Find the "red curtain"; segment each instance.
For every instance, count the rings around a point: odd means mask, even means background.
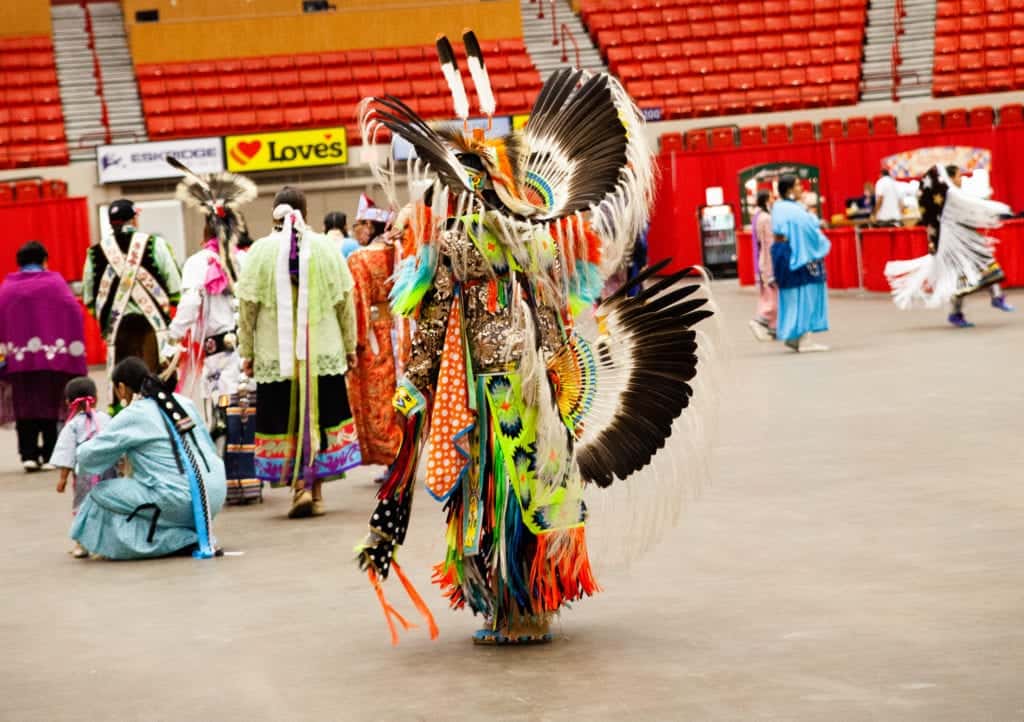
[[[59,272],[68,282],[81,280],[86,254],[90,244],[89,214],[87,198],[66,198],[4,204],[0,204],[0,227],[5,231],[0,245],[0,278],[17,270],[16,250],[28,240],[38,240],[48,249],[48,269]],[[96,321],[83,308],[88,364],[100,364],[106,361],[106,349]]]
[[[842,211],[846,198],[860,195],[865,181],[876,181],[882,158],[894,153],[930,146],[959,145],[987,148],[992,152],[991,180],[995,198],[1018,210],[1024,207],[1024,127],[1001,126],[989,129],[944,130],[939,132],[883,137],[853,138],[775,146],[736,147],[702,152],[670,152],[657,158],[660,172],[659,186],[648,239],[651,262],[672,257],[675,268],[702,262],[696,209],[704,203],[704,188],[712,186],[722,186],[724,198],[739,219],[739,199],[738,174],[742,169],[763,163],[780,162],[808,163],[820,168],[820,188],[825,216]]]

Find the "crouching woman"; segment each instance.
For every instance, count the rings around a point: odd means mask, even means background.
[[[100,482],[83,502],[69,535],[91,554],[110,559],[133,559],[157,557],[189,550],[197,557],[213,556],[216,546],[211,527],[212,519],[222,508],[226,492],[225,471],[213,442],[191,400],[167,390],[139,358],[129,356],[115,367],[112,377],[115,393],[126,406],[100,434],[78,447],[78,473],[91,474],[111,467],[124,457],[128,464],[128,475]]]

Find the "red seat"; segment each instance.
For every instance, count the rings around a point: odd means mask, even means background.
[[[247,92],[237,92],[223,95],[224,106],[226,110],[240,110],[250,108],[252,104],[251,95]]]
[[[709,147],[708,133],[706,129],[692,130],[685,133],[685,143],[688,151],[698,151],[707,150]]]
[[[751,108],[752,112],[765,112],[772,108],[773,99],[771,90],[761,89],[750,90],[746,92],[748,106]]]
[[[36,120],[36,111],[35,106],[11,107],[9,111],[10,115],[9,120],[12,125],[22,124],[33,124]]]
[[[933,71],[935,75],[943,75],[957,72],[958,66],[958,58],[954,55],[949,54],[945,55],[936,55],[933,64]]]
[[[1020,87],[1024,86],[1024,68],[1017,68],[1015,72],[1008,69],[989,70],[985,75],[985,84],[988,90],[993,91],[1002,91],[1009,90],[1014,87]]]
[[[884,135],[896,135],[898,131],[897,124],[897,120],[895,116],[886,114],[872,116],[871,123],[873,134],[877,136]]]
[[[661,153],[676,151],[681,151],[684,149],[682,133],[676,132],[668,132],[661,135],[659,139],[659,148]]]
[[[192,92],[192,80],[188,77],[182,77],[178,78],[168,78],[164,83],[165,89],[165,93],[169,95],[184,94]]]
[[[806,79],[807,83],[821,85],[829,85],[833,80],[833,75],[831,67],[825,66],[807,68]]]
[[[293,56],[289,55],[277,55],[267,57],[267,68],[272,71],[277,71],[293,69],[295,65]]]
[[[741,90],[745,91],[756,87],[756,80],[755,73],[751,72],[736,72],[729,75],[729,87],[733,90]]]
[[[967,128],[967,109],[961,108],[952,108],[942,114],[942,127],[947,129],[954,128]]]
[[[970,127],[989,128],[993,125],[994,119],[994,111],[992,107],[988,106],[981,106],[970,109],[968,116]]]
[[[287,125],[291,127],[309,127],[312,123],[312,116],[310,108],[304,106],[287,108],[285,114],[285,120]]]
[[[318,105],[310,108],[310,116],[312,124],[316,125],[327,126],[333,125],[340,122],[340,118],[338,106],[332,104],[330,105]]]
[[[198,94],[218,93],[220,90],[220,83],[219,78],[212,76],[200,76],[193,79],[193,91]]]
[[[959,88],[961,93],[979,93],[987,89],[987,80],[984,72],[962,72],[959,77]]]
[[[229,124],[229,117],[227,113],[223,112],[210,112],[201,116],[201,132],[213,135],[219,135],[224,133],[228,130]]]
[[[854,82],[850,83],[834,83],[829,86],[828,95],[830,105],[849,105],[856,104],[859,99],[859,89],[857,83]]]
[[[745,126],[740,128],[739,133],[741,146],[752,146],[764,144],[764,134],[763,129],[759,126]]]
[[[1017,125],[1024,124],[1024,105],[1017,103],[1012,103],[1001,106],[998,111],[999,125]]]
[[[847,137],[868,137],[871,133],[870,121],[865,117],[858,116],[848,118],[846,122],[846,131]]]
[[[35,104],[40,105],[46,105],[60,102],[60,95],[58,87],[54,85],[31,88],[32,99]]]
[[[32,143],[37,140],[39,130],[37,125],[23,125],[12,127],[10,131],[11,142],[14,144],[21,143]]]
[[[799,88],[801,101],[804,107],[816,107],[828,104],[828,87],[825,85],[807,85]]]
[[[729,76],[724,74],[712,74],[704,77],[704,91],[710,93],[720,93],[729,90]]]
[[[217,95],[204,95],[196,97],[196,105],[197,111],[202,112],[219,111],[223,109],[224,105],[224,101],[223,96]]]
[[[251,102],[253,108],[270,108],[278,106],[279,102],[277,92],[272,90],[267,91],[259,91],[251,94]]]
[[[813,124],[807,121],[793,123],[792,128],[792,142],[811,142],[815,140],[815,132]]]
[[[234,111],[228,113],[228,130],[231,132],[242,133],[257,129],[256,115],[255,111],[249,110],[242,111]]]
[[[246,87],[250,90],[260,90],[269,89],[274,87],[272,76],[268,71],[246,74]]]
[[[279,108],[272,108],[268,109],[263,109],[256,112],[256,126],[262,130],[273,130],[282,128],[285,124],[283,110]]]
[[[785,68],[780,72],[782,86],[792,86],[796,87],[804,85],[807,81],[806,71],[801,68]]]
[[[139,92],[142,97],[160,96],[166,93],[165,83],[163,79],[155,79],[139,80]]]
[[[719,100],[716,94],[702,93],[691,96],[691,101],[694,115],[700,117],[706,117],[720,114]]]
[[[820,127],[820,134],[822,139],[834,139],[843,137],[844,133],[843,121],[838,119],[826,119],[821,122]]]
[[[678,93],[686,95],[692,95],[704,92],[704,79],[699,76],[686,76],[678,79]]]
[[[918,128],[919,132],[927,132],[941,130],[942,126],[942,114],[937,111],[929,111],[918,115]]]
[[[170,137],[174,131],[174,124],[172,116],[156,116],[146,118],[147,131],[150,138]]]
[[[39,180],[22,180],[14,183],[13,188],[14,199],[19,202],[34,201],[40,199],[41,191]]]
[[[839,63],[855,63],[859,64],[862,58],[862,48],[858,45],[839,45],[834,48],[834,62]]]
[[[958,76],[954,75],[943,75],[933,77],[932,90],[934,96],[939,97],[943,97],[957,94],[958,90]]]
[[[297,88],[284,86],[278,91],[277,95],[279,104],[286,107],[286,109],[294,108],[298,106],[305,106],[306,102],[305,91],[301,88]]]
[[[768,144],[781,144],[789,142],[789,130],[787,126],[783,124],[769,124],[765,130],[766,140]]]
[[[803,103],[802,97],[800,93],[800,88],[792,87],[790,88],[776,88],[771,92],[772,98],[772,104],[776,110],[783,111],[791,111],[800,108]]]

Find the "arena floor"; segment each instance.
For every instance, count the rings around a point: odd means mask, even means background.
[[[561,616],[556,643],[543,648],[481,649],[468,643],[474,619],[448,611],[428,582],[441,531],[440,511],[421,493],[403,563],[438,618],[442,637],[431,643],[420,628],[392,649],[379,605],[350,558],[371,506],[373,469],[327,489],[328,516],[288,522],[286,493],[268,493],[264,505],[228,509],[216,520],[217,535],[228,550],[245,553],[203,563],[184,558],[136,563],[76,561],[66,554],[70,498],[54,493],[55,474],[19,474],[13,431],[2,431],[0,546],[6,550],[0,599],[0,719],[14,722],[76,720],[681,720],[707,722],[786,721],[1003,721],[1024,720],[1024,555],[1024,449],[1020,431],[1023,387],[1024,313],[1000,314],[978,297],[966,305],[975,330],[950,330],[939,312],[900,313],[881,295],[832,294],[832,353],[795,356],[775,344],[756,344],[745,325],[754,304],[753,293],[718,283],[728,356],[713,485],[687,510],[682,527],[633,570],[602,575],[603,593]],[[395,606],[415,617],[396,579],[387,584]]]

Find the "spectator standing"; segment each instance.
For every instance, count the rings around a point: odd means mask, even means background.
[[[888,169],[882,168],[880,172],[880,176],[875,185],[875,196],[873,221],[878,225],[892,226],[899,225],[902,220],[902,215],[900,197],[900,183],[891,177]]]
[[[0,345],[4,358],[1,380],[10,385],[12,409],[4,409],[4,418],[14,417],[17,429],[19,452],[23,467],[28,472],[50,467],[48,463],[57,440],[58,424],[63,412],[65,387],[69,379],[87,373],[82,310],[63,277],[58,273],[46,270],[47,251],[40,242],[30,241],[18,250],[16,257],[19,271],[9,274],[0,286]]]

